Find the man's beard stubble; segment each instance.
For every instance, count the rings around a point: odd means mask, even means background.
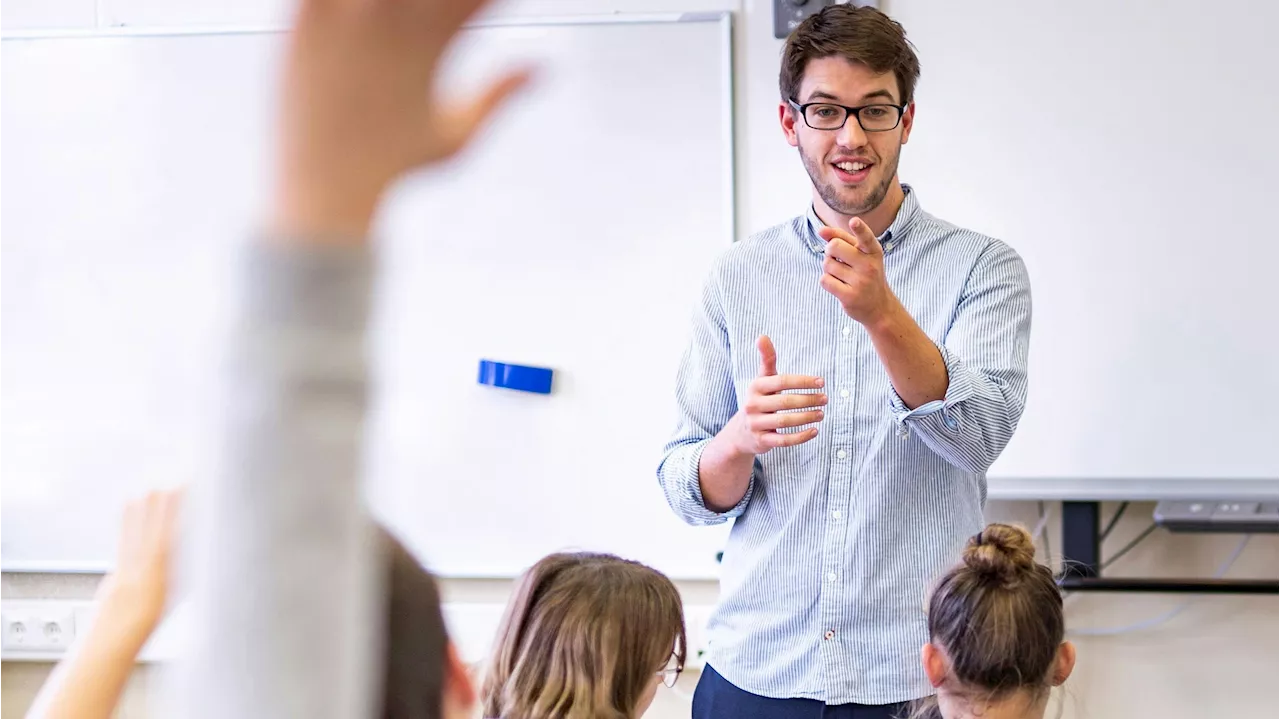
[[[841,187],[825,179],[823,172],[827,167],[825,162],[811,158],[802,145],[798,145],[798,150],[805,168],[820,197],[827,206],[839,214],[847,216],[861,216],[873,210],[883,202],[896,175],[899,158],[899,153],[895,153],[888,163],[877,162],[875,169],[882,172],[880,183],[871,189],[863,201],[851,205],[841,198]]]

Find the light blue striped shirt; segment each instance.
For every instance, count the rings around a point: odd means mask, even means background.
[[[736,519],[724,554],[720,603],[710,623],[710,664],[737,687],[766,697],[819,699],[829,703],[885,704],[930,694],[920,665],[920,648],[927,640],[925,602],[930,580],[956,561],[965,539],[982,529],[987,470],[1010,439],[1025,405],[1031,300],[1026,268],[1016,252],[1000,241],[946,223],[921,210],[916,193],[906,186],[906,200],[881,240],[889,286],[944,357],[949,379],[945,398],[910,411],[897,396],[865,330],[819,285],[825,243],[815,232],[822,224],[813,211],[734,245],[721,256],[706,283],[676,383],[680,421],[657,472],[671,508],[691,525],[710,525]],[[761,363],[754,342],[763,333],[776,345],[778,372],[823,376],[829,400],[817,439],[795,447],[775,449],[758,457],[746,497],[728,513],[707,510],[698,483],[698,463],[705,444],[731,419]]]

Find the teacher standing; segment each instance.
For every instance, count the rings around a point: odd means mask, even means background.
[[[812,203],[804,214],[735,244],[718,261],[704,287],[675,389],[681,417],[657,473],[672,509],[691,525],[710,525],[736,519],[724,554],[721,601],[710,623],[710,657],[694,698],[694,717],[887,717],[929,692],[918,658],[927,638],[924,600],[929,580],[953,562],[965,538],[982,529],[987,469],[1009,442],[1025,404],[1031,305],[1029,280],[1019,255],[998,240],[953,225],[926,213],[916,192],[897,178],[898,158],[913,129],[919,62],[900,25],[874,9],[835,4],[802,23],[786,41],[780,75],[779,121],[788,143],[796,147],[812,182]],[[999,124],[1003,98],[991,98],[990,123]]]

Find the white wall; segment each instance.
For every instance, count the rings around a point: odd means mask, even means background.
[[[1118,636],[1079,639],[1079,666],[1068,688],[1064,717],[1099,719],[1141,716],[1180,717],[1269,717],[1277,715],[1277,602],[1275,597],[1200,597],[1180,616],[1155,629]],[[510,0],[495,11],[510,14],[574,14],[613,11],[736,10],[740,225],[747,232],[800,212],[808,195],[806,179],[793,151],[782,140],[776,121],[778,40],[773,39],[769,0]],[[287,16],[287,3],[272,0],[6,0],[0,18],[5,30],[58,26],[91,28],[96,24],[167,25],[202,23],[242,25],[277,24]],[[1231,537],[1170,536],[1159,531],[1113,570],[1119,576],[1207,576],[1238,541]],[[1072,600],[1068,612],[1072,628],[1122,626],[1163,613],[1182,600],[1167,596],[1091,595]],[[901,18],[910,35],[930,38],[930,46],[920,51],[934,62],[943,62],[947,52],[964,52],[966,40],[931,22],[930,1],[885,3],[885,9]],[[8,662],[2,668],[3,718],[20,716],[48,668]],[[82,577],[5,577],[4,597],[89,596],[93,586]],[[1276,536],[1255,537],[1229,576],[1275,578],[1278,558]],[[503,601],[510,586],[505,582],[449,581],[444,588],[451,601]],[[1195,13],[1215,11],[1218,6],[1181,0],[1146,4],[1151,11],[1194,23]],[[1150,518],[1150,505],[1136,505],[1116,530],[1110,550],[1141,531]],[[1276,23],[1274,2],[1233,5],[1241,23]],[[667,718],[687,716],[687,700],[674,693],[664,693],[649,716]],[[989,506],[989,517],[1034,522],[1034,507],[1024,502]],[[142,671],[123,716],[146,716],[145,686],[149,673]],[[992,23],[1004,22],[1008,4],[975,0],[965,4],[974,13],[987,13]],[[687,598],[700,604],[714,598],[715,585],[689,582],[681,587]],[[1022,102],[1059,102],[1051,87],[1028,87]],[[1077,3],[1079,9],[1106,23],[1107,2]],[[1212,135],[1190,141],[1189,149],[1212,151]],[[1232,242],[1276,242],[1275,237],[1239,237]],[[1123,73],[1118,70],[1115,92],[1123,94]],[[1123,151],[1123,147],[1099,147],[1099,153]]]
[[[21,1],[17,2],[6,2],[0,5],[0,26],[5,30],[19,30],[53,28],[83,28],[94,27],[97,22],[97,0],[61,0],[57,2],[40,2],[36,0]]]

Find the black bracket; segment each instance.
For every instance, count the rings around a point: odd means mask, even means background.
[[[1064,501],[1062,505],[1062,533],[1064,569],[1059,581],[1060,588],[1070,591],[1096,591],[1216,594],[1280,594],[1280,581],[1274,580],[1105,578],[1101,576],[1101,540],[1099,522],[1100,503],[1095,501]]]
[[[774,24],[774,37],[780,39],[788,37],[792,30],[808,17],[819,12],[825,7],[837,4],[851,4],[857,6],[879,7],[879,0],[773,0]]]
[[[805,19],[818,12],[824,7],[835,4],[835,0],[773,0],[774,22],[774,37],[779,39],[788,37],[791,32]]]

